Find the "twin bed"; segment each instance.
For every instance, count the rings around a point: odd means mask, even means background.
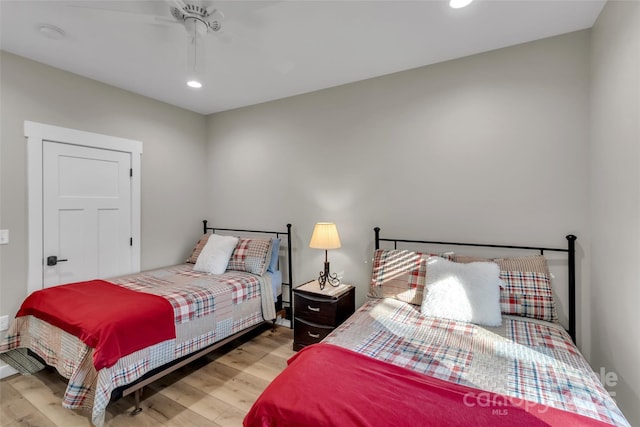
[[[66,408],[91,410],[93,425],[103,425],[107,405],[112,399],[134,393],[136,400],[136,413],[140,410],[139,404],[142,387],[268,322],[275,322],[276,316],[285,310],[282,295],[283,284],[290,290],[292,281],[291,258],[291,225],[287,224],[287,231],[272,231],[211,228],[203,221],[204,234],[198,241],[186,263],[125,276],[54,287],[35,292],[25,300],[0,347],[0,353],[24,347],[69,380],[62,403]],[[222,274],[212,274],[208,267],[220,261],[219,248],[208,243],[214,239],[229,238]],[[285,253],[286,265],[280,263],[280,248]]]
[[[556,425],[629,425],[575,345],[575,236],[567,236],[567,248],[552,248],[469,244],[381,238],[376,227],[374,261],[368,301],[320,343],[305,348],[289,359],[289,366],[265,389],[245,418],[244,427],[273,426]],[[291,226],[284,232],[208,228],[205,221],[203,234],[186,264],[85,284],[98,292],[79,296],[75,288],[55,287],[43,300],[54,305],[51,311],[76,311],[100,326],[121,323],[128,333],[115,337],[116,351],[95,337],[74,330],[75,324],[59,324],[39,312],[41,300],[26,304],[35,293],[27,299],[0,348],[0,352],[25,347],[69,380],[63,401],[64,407],[92,409],[92,423],[102,425],[107,404],[115,397],[135,393],[138,408],[141,387],[273,319],[282,307],[279,250],[273,247],[286,238],[286,283],[291,292]],[[236,242],[223,275],[197,271],[212,232],[272,234],[266,238],[241,238]],[[566,253],[569,302],[568,331],[560,326],[545,252]],[[428,253],[415,250],[415,245],[476,246],[538,253],[504,258],[476,258],[453,252]],[[142,306],[170,313],[160,321],[153,316],[149,328],[139,318],[133,321],[112,311],[113,293],[101,294],[103,288],[117,288],[136,311]],[[103,309],[97,311],[89,302],[103,298]],[[151,332],[158,335],[149,343],[143,342]],[[91,313],[103,310],[102,318]],[[91,332],[102,338],[104,331]],[[59,302],[72,299],[70,306]],[[398,249],[399,243],[412,249]]]
[[[376,227],[374,261],[368,301],[320,343],[305,348],[291,358],[288,366],[266,389],[245,417],[244,427],[289,426],[307,426],[526,425],[610,425],[629,426],[627,421],[575,345],[575,236],[567,236],[567,248],[552,248],[469,244],[381,238]],[[569,327],[567,332],[559,323],[547,261],[543,254],[550,252],[566,253],[565,263],[568,267]],[[460,255],[457,251],[433,254],[398,249],[398,243],[408,246],[423,245],[445,247],[471,246],[488,247],[493,251],[515,250],[519,256],[486,259]],[[380,250],[381,241],[393,247]]]

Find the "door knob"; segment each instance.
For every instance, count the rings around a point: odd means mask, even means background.
[[[47,265],[49,266],[53,266],[57,265],[58,262],[65,262],[69,260],[67,259],[58,259],[57,256],[51,256],[47,257]]]

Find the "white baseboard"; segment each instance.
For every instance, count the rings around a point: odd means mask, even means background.
[[[1,361],[0,362],[0,379],[8,377],[15,374],[19,373],[19,372],[10,366],[5,363]]]

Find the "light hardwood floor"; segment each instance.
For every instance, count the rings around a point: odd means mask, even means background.
[[[107,409],[105,427],[132,426],[212,427],[223,426],[240,426],[251,405],[272,379],[285,369],[287,359],[294,354],[292,350],[293,330],[279,325],[274,333],[269,329],[262,329],[248,338],[235,341],[146,387],[141,402],[142,412],[132,417],[129,412],[136,406],[132,395],[111,403]],[[18,426],[59,427],[91,426],[89,413],[65,409],[60,405],[66,382],[55,370],[46,369],[32,376],[15,375],[0,381],[0,427]]]

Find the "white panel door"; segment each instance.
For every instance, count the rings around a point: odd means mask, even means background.
[[[44,287],[99,278],[106,278],[133,272],[131,239],[132,235],[131,192],[131,153],[48,141],[43,141],[43,223]]]

